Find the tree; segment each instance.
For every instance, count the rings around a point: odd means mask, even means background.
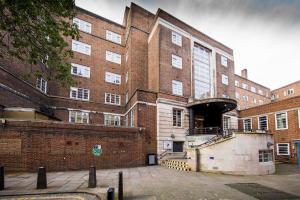
[[[75,0],[0,0],[0,56],[7,54],[14,57],[31,64],[39,66],[35,72],[36,76],[41,76],[43,70],[46,70],[48,75],[47,80],[57,80],[63,85],[69,85],[74,83],[74,82],[70,73],[71,66],[68,61],[73,55],[71,50],[67,48],[68,44],[65,40],[68,36],[77,39],[79,38],[79,32],[76,25],[70,23],[75,14]]]

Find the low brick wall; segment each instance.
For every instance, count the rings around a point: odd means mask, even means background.
[[[5,166],[6,170],[13,171],[36,171],[39,166],[45,166],[48,171],[78,170],[87,169],[92,165],[96,165],[97,169],[111,168],[134,167],[145,165],[146,158],[144,136],[144,129],[140,128],[107,127],[99,125],[83,125],[58,122],[40,121],[18,121],[6,120],[4,124],[0,124],[0,165]],[[92,147],[97,144],[101,145],[103,152],[101,156],[95,157],[92,153]]]

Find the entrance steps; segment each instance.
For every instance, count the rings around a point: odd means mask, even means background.
[[[187,160],[188,159],[168,159],[170,158],[162,160],[161,159],[160,165],[173,169],[184,171],[191,171],[191,167],[188,165]]]

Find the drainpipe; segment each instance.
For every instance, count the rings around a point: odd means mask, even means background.
[[[189,135],[193,135],[194,125],[194,110],[191,108],[189,108]]]

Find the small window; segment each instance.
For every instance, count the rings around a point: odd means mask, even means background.
[[[244,101],[248,101],[249,99],[249,97],[245,95],[244,94],[243,99]]]
[[[177,33],[172,31],[172,43],[177,45],[182,46],[182,36],[181,35]]]
[[[228,81],[228,76],[227,76],[223,74],[222,75],[222,82],[224,85],[228,85],[229,79]]]
[[[172,82],[172,91],[173,95],[178,95],[182,96],[183,94],[182,86],[182,82],[174,80]]]
[[[106,72],[105,75],[105,80],[106,82],[120,85],[121,83],[121,75],[115,74],[110,72]]]
[[[70,112],[69,110],[69,122],[76,123],[85,123],[85,124],[89,123],[89,114],[88,112],[80,111],[71,110]]]
[[[238,87],[239,87],[239,81],[235,80],[235,86]]]
[[[257,102],[257,100],[254,96],[253,98],[253,103],[256,104]]]
[[[128,59],[128,50],[126,50],[125,56],[125,60],[127,63]]]
[[[277,143],[277,155],[290,155],[290,150],[289,143]]]
[[[129,99],[128,95],[128,92],[126,92],[125,99],[125,103],[128,103],[128,97]]]
[[[244,130],[247,131],[251,131],[252,129],[252,120],[250,119],[244,119]]]
[[[268,130],[268,120],[267,116],[261,116],[259,117],[258,118],[258,129],[263,130]]]
[[[240,99],[240,94],[237,92],[235,93],[236,99]]]
[[[288,127],[288,125],[287,112],[282,112],[284,113],[277,113],[275,114],[276,130],[278,130],[287,129]]]
[[[82,88],[70,87],[70,98],[72,99],[83,100],[87,101],[89,100],[90,90],[88,89]]]
[[[269,162],[273,161],[273,150],[259,150],[259,162]]]
[[[77,18],[74,18],[73,21],[74,24],[76,24],[79,30],[89,33],[91,33],[91,23],[85,21]]]
[[[71,63],[71,74],[74,75],[84,77],[86,78],[90,78],[90,67],[88,67],[86,66],[73,63]]]
[[[120,44],[121,44],[121,35],[111,31],[107,30],[106,31],[106,39],[113,42]]]
[[[176,68],[182,69],[182,58],[176,55],[172,54],[172,66]]]
[[[228,65],[228,61],[226,57],[222,56],[221,57],[221,62],[222,66],[227,67]]]
[[[181,109],[173,108],[173,126],[176,127],[181,127],[182,125],[182,111]]]
[[[89,45],[85,43],[74,40],[72,40],[72,49],[73,51],[88,55],[91,55],[91,45]]]
[[[41,77],[38,77],[37,80],[36,84],[36,88],[43,92],[43,93],[47,93],[47,81]]]
[[[121,64],[121,55],[110,51],[106,51],[106,60],[117,64]]]
[[[251,86],[251,91],[254,93],[256,93],[256,88]]]
[[[263,95],[263,91],[262,90],[258,90],[258,94]]]
[[[106,114],[104,114],[104,125],[109,126],[120,126],[120,115]]]
[[[125,75],[125,81],[127,84],[128,80],[128,70]]]
[[[105,93],[105,103],[107,104],[120,105],[121,103],[121,99],[120,95],[109,93]]]
[[[294,89],[289,89],[286,91],[284,91],[284,96],[288,96],[294,94]]]
[[[243,83],[242,84],[242,88],[246,90],[250,89],[249,88],[247,84]]]
[[[135,118],[135,113],[133,109],[130,111],[130,126],[133,127],[134,127],[134,126],[135,122],[134,124]]]

